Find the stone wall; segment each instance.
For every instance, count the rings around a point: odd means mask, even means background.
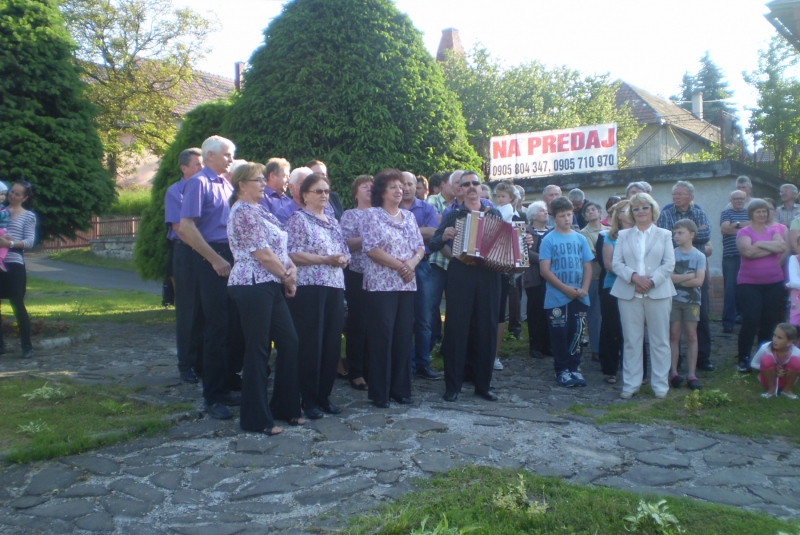
[[[136,237],[110,237],[108,238],[101,238],[89,240],[91,249],[94,254],[101,257],[128,260],[133,260],[133,248]]]

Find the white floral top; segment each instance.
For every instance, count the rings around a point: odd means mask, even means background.
[[[325,256],[339,254],[344,254],[349,262],[350,254],[344,239],[342,230],[336,219],[328,215],[328,221],[324,221],[305,209],[301,209],[292,214],[287,221],[285,228],[288,235],[288,253],[307,253]],[[297,266],[297,286],[306,286],[317,285],[344,289],[344,276],[342,268],[326,265]]]
[[[344,239],[356,238],[361,236],[360,231],[360,223],[367,210],[352,209],[344,212],[341,218],[340,224],[342,228]],[[351,260],[348,269],[354,272],[364,274],[368,259],[363,250],[359,252],[351,253]]]
[[[381,249],[389,255],[402,260],[406,260],[412,257],[417,250],[424,248],[424,243],[414,215],[409,211],[401,209],[403,217],[402,221],[393,221],[383,208],[369,208],[361,218],[360,233],[363,240],[363,245],[362,249],[364,253],[376,248]],[[364,289],[368,291],[417,291],[416,278],[406,284],[394,269],[378,264],[367,256],[367,263],[364,275]]]
[[[285,266],[289,265],[287,246],[288,237],[286,232],[281,229],[278,219],[263,207],[238,200],[233,206],[230,211],[227,223],[227,234],[230,248],[235,262],[228,280],[228,286],[241,285],[250,285],[267,282],[281,282],[281,280],[271,273],[253,256],[253,252],[263,249],[269,249],[278,256]]]

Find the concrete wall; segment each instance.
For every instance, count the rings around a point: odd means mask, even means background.
[[[135,237],[112,237],[108,238],[102,238],[89,240],[92,253],[97,256],[108,258],[113,258],[127,260],[132,260]]]

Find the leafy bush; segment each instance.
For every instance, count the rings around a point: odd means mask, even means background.
[[[119,190],[117,199],[107,211],[107,215],[137,216],[141,216],[150,205],[152,195],[150,189],[144,188],[133,188]]]

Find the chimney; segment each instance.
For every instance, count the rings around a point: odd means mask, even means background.
[[[692,113],[698,120],[703,120],[703,95],[702,91],[694,91],[691,97],[692,109]]]
[[[243,83],[243,73],[247,65],[246,62],[235,62],[235,72],[234,83],[236,91],[241,91]]]
[[[436,60],[440,62],[445,60],[445,50],[451,50],[458,56],[465,57],[465,52],[460,40],[458,30],[454,28],[449,28],[442,31],[442,35],[437,52]]]

